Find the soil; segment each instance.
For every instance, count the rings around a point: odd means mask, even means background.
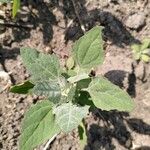
[[[78,38],[83,35],[85,29],[86,31],[96,25],[100,25],[104,27],[103,34],[103,38],[105,42],[105,61],[103,65],[98,67],[96,74],[105,76],[112,82],[128,92],[135,103],[135,108],[131,113],[127,113],[114,111],[108,112],[99,110],[95,112],[90,113],[86,120],[88,140],[85,150],[126,150],[131,149],[146,150],[150,150],[150,85],[150,64],[148,63],[141,62],[137,64],[133,58],[130,46],[134,43],[140,43],[141,40],[146,37],[150,37],[150,0],[134,0],[130,1],[124,0],[71,0],[55,0],[47,1],[38,0],[30,1],[22,1],[21,6],[21,10],[15,19],[11,19],[11,8],[10,4],[0,5],[0,17],[3,21],[5,25],[0,25],[0,71],[8,72],[10,78],[6,80],[6,82],[11,81],[11,84],[3,83],[9,86],[0,93],[0,150],[18,150],[18,140],[20,133],[20,127],[24,114],[29,107],[39,101],[39,98],[35,96],[13,94],[9,92],[9,87],[14,84],[21,83],[29,77],[22,63],[19,50],[22,46],[35,48],[45,53],[55,53],[60,59],[63,66],[66,58],[69,56],[72,44]],[[80,150],[77,131],[75,130],[67,135],[62,133],[57,136],[47,149],[48,150]],[[35,149],[37,150],[42,150],[45,144]],[[0,87],[5,86],[1,84]]]

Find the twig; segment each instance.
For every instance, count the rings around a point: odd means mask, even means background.
[[[43,149],[43,150],[47,150],[52,141],[56,138],[57,134],[55,134],[52,138],[48,140],[48,141]]]
[[[105,127],[108,127],[108,123],[104,118],[102,114],[100,113],[98,109],[96,109],[95,112],[98,113],[98,114],[101,118],[103,121]]]
[[[0,25],[2,25],[6,27],[8,27],[21,28],[30,29],[34,27],[30,26],[26,26],[12,23],[0,23]]]
[[[73,4],[74,10],[79,22],[81,29],[83,32],[84,33],[85,33],[85,29],[84,25],[81,20],[77,10],[76,9],[75,3],[74,0],[71,0],[72,4]]]
[[[4,19],[1,18],[2,21],[3,19],[3,22],[0,22],[0,26],[1,25],[5,27],[10,27],[21,28],[30,29],[34,27],[31,25],[26,25],[16,24],[12,22],[9,22]]]

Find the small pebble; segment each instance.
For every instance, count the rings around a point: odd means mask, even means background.
[[[132,29],[136,29],[136,30],[143,26],[145,23],[145,14],[143,13],[137,13],[130,15],[125,22],[125,25],[130,28]]]

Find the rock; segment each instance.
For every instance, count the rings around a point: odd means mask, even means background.
[[[145,23],[145,14],[143,13],[135,13],[137,14],[133,14],[128,17],[125,22],[125,25],[130,28],[132,29],[136,29],[136,30],[143,26]]]
[[[9,75],[11,73],[8,73],[2,70],[2,72],[0,69],[0,93],[6,89],[11,86],[12,82],[11,83],[11,79]]]

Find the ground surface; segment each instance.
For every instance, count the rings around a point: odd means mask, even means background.
[[[0,70],[9,73],[10,80],[12,84],[20,83],[27,79],[28,75],[23,65],[20,56],[19,48],[23,46],[28,46],[37,49],[46,53],[56,53],[63,65],[65,59],[69,55],[72,44],[74,40],[79,38],[83,33],[80,27],[83,26],[87,31],[95,25],[100,25],[104,26],[103,37],[105,41],[105,53],[106,55],[104,65],[99,67],[96,72],[105,75],[108,79],[128,92],[132,97],[135,103],[135,109],[130,113],[109,112],[99,111],[101,115],[94,113],[89,115],[86,119],[87,127],[88,143],[85,149],[88,150],[97,150],[101,149],[106,150],[114,150],[141,149],[150,150],[150,95],[150,65],[141,62],[137,65],[134,61],[130,48],[132,43],[141,41],[144,37],[150,37],[150,1],[146,0],[134,0],[130,1],[124,0],[76,0],[72,1],[66,0],[53,0],[48,3],[48,1],[37,0],[35,1],[23,2],[21,12],[17,17],[17,19],[12,21],[10,13],[10,5],[0,5],[0,17],[5,23],[5,27],[0,27]],[[24,114],[31,104],[38,101],[38,97],[20,95],[9,93],[8,88],[3,91],[2,90],[5,84],[10,85],[9,79],[3,84],[1,79],[0,87],[2,92],[0,94],[0,150],[17,150],[18,138],[20,134],[20,125]],[[80,150],[76,130],[68,135],[61,134],[57,136],[48,149],[55,150]],[[42,150],[44,145],[36,149],[38,150]]]

